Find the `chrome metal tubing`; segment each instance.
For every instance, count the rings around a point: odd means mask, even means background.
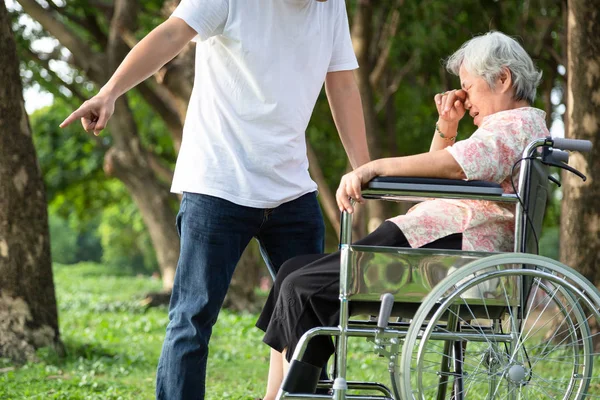
[[[340,304],[339,331],[336,352],[336,373],[333,388],[334,400],[345,400],[347,388],[346,382],[347,364],[347,333],[349,317],[349,306],[347,297],[349,280],[350,275],[349,270],[352,264],[350,248],[350,244],[341,244],[341,253],[340,264],[341,268],[340,283],[340,292],[339,296]],[[348,240],[351,240],[351,223],[347,228],[350,232],[348,235]]]
[[[393,395],[389,389],[384,384],[376,382],[356,381],[347,382],[349,390],[365,390],[378,391],[382,393],[389,398],[393,398]],[[319,381],[318,386],[316,386],[320,389],[326,389],[331,388],[333,384],[332,379],[327,381]]]
[[[350,247],[352,242],[352,214],[344,211],[341,217],[340,246],[340,291],[339,295],[340,303],[340,314],[338,330],[336,333],[338,337],[336,347],[335,372],[333,390],[334,394],[333,399],[342,400],[346,398],[346,392],[347,388],[346,384],[347,360],[347,338],[346,331],[348,326],[349,314],[349,306],[347,297],[349,280],[350,275],[349,270],[352,265],[352,255],[350,251]],[[355,203],[352,199],[350,204],[354,205]]]
[[[339,336],[340,332],[339,328],[329,327],[317,327],[306,331],[300,339],[294,351],[292,359],[301,360],[303,355],[306,350],[309,340],[318,335]]]
[[[290,394],[284,393],[282,398],[289,399],[305,399],[303,400],[310,399],[315,400],[326,399],[330,400],[333,398],[328,395],[306,394]],[[392,398],[380,396],[360,395],[346,395],[345,399],[350,400],[395,400]]]
[[[488,195],[464,193],[442,193],[432,192],[412,191],[404,190],[396,192],[394,190],[374,189],[367,188],[362,191],[362,194],[365,199],[374,200],[401,201],[422,202],[433,198],[452,199],[459,199],[482,200],[506,203],[515,203],[519,201],[514,194],[492,195]]]
[[[500,333],[487,333],[483,335],[479,332],[475,331],[473,332],[436,332],[432,333],[431,338],[437,340],[466,340],[476,342],[485,342],[492,339],[501,342],[509,342],[514,339],[513,335]],[[301,359],[306,349],[309,340],[318,335],[335,336],[341,336],[340,327],[318,327],[308,330],[300,339],[293,355],[293,359]],[[371,328],[351,327],[353,328],[347,328],[345,333],[347,337],[374,337],[380,331],[377,327]],[[388,328],[382,331],[384,336],[390,336],[402,339],[406,336],[406,330],[390,329]]]
[[[353,215],[345,211],[343,211],[341,215],[340,230],[340,247],[344,245],[350,245],[352,238],[352,229]]]
[[[384,394],[385,398],[390,397],[388,398],[393,398],[391,391],[384,385],[380,383],[372,382],[365,382],[350,381],[348,384],[349,390],[366,390],[379,391]]]

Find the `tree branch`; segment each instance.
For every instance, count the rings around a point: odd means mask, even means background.
[[[84,9],[85,18],[82,18],[68,11],[66,6],[58,6],[53,0],[46,0],[50,8],[51,8],[58,14],[83,28],[88,31],[103,48],[106,48],[107,37],[100,27],[95,17],[91,14],[87,8]]]
[[[81,26],[85,27],[94,37],[98,42],[102,48],[106,48],[108,40],[108,38],[105,33],[100,26],[97,19],[96,19],[95,15],[89,13],[89,11],[87,8],[84,10],[86,18],[85,21],[82,21]]]
[[[115,4],[115,10],[110,29],[109,40],[107,51],[109,55],[109,66],[111,73],[116,69],[118,65],[125,57],[132,47],[137,43],[130,29],[136,25],[137,13],[137,2],[130,0],[117,0]],[[178,151],[181,143],[183,125],[182,119],[178,111],[177,105],[165,88],[155,82],[147,80],[138,84],[137,89],[143,97],[158,114],[162,117],[171,133],[174,143],[175,149]]]
[[[109,72],[110,76],[114,72],[130,50],[130,49],[121,38],[121,32],[125,29],[134,29],[137,25],[137,2],[130,0],[117,0],[115,4],[115,11],[110,24],[109,39],[107,48]]]
[[[392,82],[385,90],[379,102],[376,107],[376,112],[379,113],[384,107],[390,96],[392,96],[398,89],[400,84],[404,78],[411,70],[416,62],[417,56],[417,52],[413,52],[410,58],[397,73],[394,74],[394,78]]]
[[[357,3],[351,30],[351,34],[354,50],[359,63],[360,67],[358,72],[365,71],[366,74],[370,74],[372,67],[369,58],[369,49],[371,44],[372,30],[372,8],[373,8],[371,0],[361,0]]]
[[[327,218],[335,230],[338,237],[340,233],[339,219],[340,217],[340,212],[335,201],[335,197],[332,193],[326,181],[323,173],[320,167],[319,160],[317,156],[309,143],[307,141],[307,154],[309,162],[309,170],[312,177],[318,185],[320,200]]]
[[[45,9],[34,0],[17,0],[25,12],[42,25],[43,28],[53,36],[65,47],[73,54],[75,64],[79,66],[91,79],[97,82],[104,82],[106,75],[104,66],[106,61],[103,55],[94,53],[88,44],[84,43],[79,37],[66,26],[57,20],[49,10]]]
[[[163,165],[158,156],[152,152],[148,151],[148,162],[150,167],[157,177],[158,177],[165,182],[172,182],[174,173],[171,169]]]
[[[109,71],[111,75],[129,52],[130,48],[122,38],[122,32],[129,29],[135,29],[137,21],[138,2],[133,0],[116,0],[113,17],[111,21],[107,51],[109,63]],[[115,109],[116,122],[120,125],[119,129],[122,136],[120,146],[128,148],[141,165],[146,165],[155,174],[166,181],[172,180],[172,172],[163,167],[154,154],[141,146],[133,120],[132,114],[124,97],[122,107]],[[181,135],[182,126],[177,113],[172,111],[168,106],[169,102],[156,86],[151,84],[149,80],[138,85],[138,90],[150,105],[159,113],[170,129],[176,124],[178,128],[177,133]]]
[[[73,84],[66,81],[50,68],[49,59],[43,57],[39,54],[33,51],[28,47],[25,50],[30,59],[39,64],[56,80],[60,81],[60,84],[70,91],[76,97],[82,102],[87,100],[86,96],[79,90],[77,86]]]
[[[170,95],[165,88],[149,80],[146,80],[138,85],[137,89],[149,105],[161,116],[170,132],[173,140],[176,151],[179,151],[182,139],[183,123],[178,112],[174,101],[170,99]]]
[[[185,103],[186,106],[191,94],[191,90],[193,83],[194,61],[195,54],[187,47],[179,54],[156,73],[154,75],[155,81],[161,88],[164,87],[173,95]],[[133,33],[127,28],[123,27],[121,31],[121,39],[132,49],[138,42]],[[175,101],[170,96],[165,96],[160,93],[156,93],[164,100],[170,103],[169,107],[177,111],[179,108]],[[178,112],[182,121],[185,115],[186,107]],[[174,79],[168,79],[173,75]]]
[[[400,15],[398,8],[403,1],[401,0],[397,0],[398,7],[395,6],[384,28],[380,41],[381,46],[377,46],[383,48],[376,60],[374,68],[369,77],[371,85],[375,87],[379,84],[389,60],[392,46],[392,40],[396,34],[400,19]]]

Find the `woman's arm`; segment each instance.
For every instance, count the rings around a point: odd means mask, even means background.
[[[430,152],[441,150],[449,146],[453,145],[456,139],[458,127],[458,122],[449,122],[439,118],[436,125],[430,148]]]
[[[436,151],[403,157],[387,158],[375,160],[366,164],[343,176],[335,196],[340,211],[354,212],[350,199],[351,198],[361,203],[365,202],[361,194],[362,186],[376,176],[400,176],[423,177],[433,177],[451,179],[466,179],[466,175],[460,166],[449,152],[445,150],[438,150]]]
[[[436,94],[434,99],[439,116],[434,132],[430,148],[430,152],[441,150],[452,145],[455,141],[457,133],[459,120],[460,122],[466,111],[464,103],[466,99],[466,92],[462,89]]]
[[[401,176],[424,177],[455,179],[465,179],[466,177],[461,167],[447,150],[438,150],[436,151],[403,157],[387,158],[379,159],[372,162],[374,174],[369,180],[376,176]]]

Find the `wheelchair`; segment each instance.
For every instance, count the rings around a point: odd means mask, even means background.
[[[568,151],[590,151],[591,142],[548,137],[531,142],[524,151],[519,173],[517,194],[505,194],[499,185],[487,182],[413,178],[374,178],[362,192],[365,199],[400,201],[436,198],[473,199],[507,203],[515,206],[515,245],[512,253],[400,248],[351,245],[352,215],[344,212],[341,221],[340,321],[338,327],[317,327],[305,333],[293,354],[291,368],[278,393],[278,399],[361,399],[365,400],[496,399],[585,399],[600,398],[600,365],[594,366],[596,349],[600,349],[600,334],[593,331],[600,326],[600,291],[578,272],[556,261],[536,254],[550,180],[558,183],[549,172],[550,165],[561,168],[586,178],[568,165]],[[336,348],[331,381],[320,381],[319,388],[329,389],[329,394],[290,393],[289,388],[294,386],[294,360],[302,360],[308,341],[319,334],[336,338]],[[386,358],[391,383],[347,381],[348,337],[363,337],[372,342],[375,353]],[[368,320],[353,319],[357,315],[379,315]]]

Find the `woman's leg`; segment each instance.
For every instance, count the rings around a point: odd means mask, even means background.
[[[288,355],[288,360],[293,353],[300,337],[309,329],[319,326],[336,326],[339,318],[339,288],[340,252],[335,252],[303,265],[294,265],[296,258],[283,265],[280,272],[284,278],[278,281],[273,290],[274,304],[268,311],[264,310],[257,326],[266,331],[264,342],[279,351],[287,347]],[[356,243],[366,245],[401,246],[407,246],[406,239],[398,227],[389,221],[383,224],[374,232]],[[325,363],[334,349],[331,339],[323,336],[317,336],[310,341],[303,360],[313,365],[320,367]]]
[[[281,353],[271,348],[267,388],[263,400],[274,400],[280,387],[284,377],[286,376],[289,369],[289,363],[286,359],[286,348]]]
[[[337,325],[339,318],[339,288],[340,254],[337,252],[329,255],[314,256],[315,260],[311,262],[311,258],[295,258],[284,264],[279,273],[282,279],[278,279],[270,296],[270,305],[263,310],[257,326],[266,332],[264,340],[271,347],[279,351],[287,350],[287,361],[291,357],[302,334],[313,327]],[[374,232],[355,244],[385,246],[408,247],[408,242],[398,227],[387,220]],[[328,359],[334,350],[331,339],[323,336],[317,336],[311,340],[303,358],[304,362],[320,368]],[[463,237],[459,234],[433,243],[424,247],[451,248],[459,248]]]
[[[266,330],[271,319],[279,293],[281,289],[281,284],[290,274],[315,261],[327,255],[324,254],[314,254],[295,257],[285,262],[278,271],[275,281],[265,305],[256,325],[262,330]],[[263,400],[274,400],[276,396],[289,367],[289,362],[285,359],[286,349],[281,347],[282,351],[271,348],[270,357],[270,361],[266,393]],[[282,341],[280,346],[285,346]]]
[[[276,396],[284,376],[284,361],[287,363],[282,353],[275,350],[271,348],[270,356],[270,360],[268,378],[266,393],[263,400],[274,400]]]

